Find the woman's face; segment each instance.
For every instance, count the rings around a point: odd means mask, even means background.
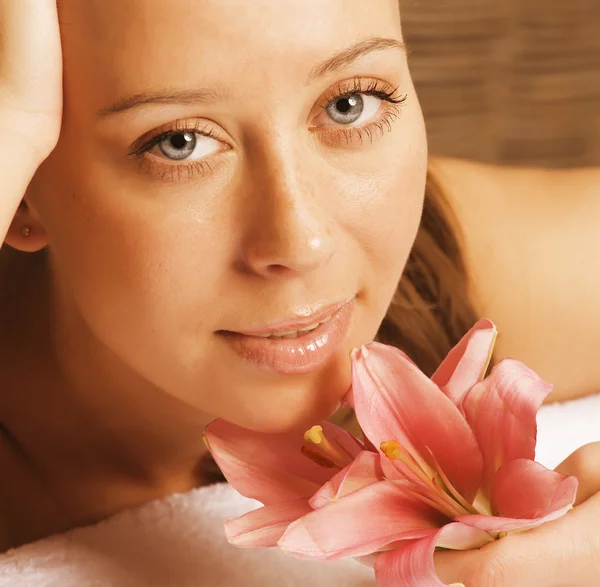
[[[136,376],[209,414],[252,429],[274,432],[308,424],[331,414],[350,385],[350,350],[373,339],[386,312],[416,234],[422,207],[426,166],[426,144],[422,115],[407,67],[396,0],[127,0],[63,1],[61,13],[65,66],[65,117],[59,145],[30,186],[29,200],[45,226],[58,293],[71,314],[72,337],[93,340]],[[267,339],[254,335],[296,331],[323,320],[348,300],[329,322],[298,338]]]

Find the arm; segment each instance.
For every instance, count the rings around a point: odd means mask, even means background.
[[[0,0],[0,177],[2,181],[2,190],[0,194],[0,246],[4,240],[15,212],[36,169],[52,150],[58,140],[62,110],[62,61],[56,0]]]

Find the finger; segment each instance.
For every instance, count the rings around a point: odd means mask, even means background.
[[[444,583],[461,582],[467,587],[530,587],[541,585],[552,587],[564,584],[560,582],[564,577],[556,571],[556,560],[559,568],[564,567],[563,553],[557,543],[557,530],[549,528],[555,523],[551,522],[545,525],[523,533],[510,535],[487,545],[478,550],[466,552],[439,552],[434,555],[436,572]]]
[[[579,585],[600,583],[590,583],[591,577],[596,581],[600,575],[595,557],[590,557],[590,552],[600,551],[600,541],[595,532],[589,532],[591,519],[600,512],[600,441],[580,448],[558,466],[555,470],[563,475],[575,475],[579,480],[577,504],[584,503],[562,518],[523,533],[510,535],[475,551],[463,552],[437,551],[434,556],[436,572],[444,583],[461,582],[467,587],[484,587],[489,584],[498,587],[529,587],[540,584],[549,585],[566,584]],[[565,560],[573,564],[565,565]]]
[[[442,582],[447,585],[464,585],[467,587],[478,586],[473,581],[477,570],[480,568],[482,559],[481,550],[474,550],[472,551],[436,551],[434,554],[434,562],[436,573]]]
[[[576,451],[555,468],[556,471],[564,475],[572,475],[578,477],[579,483],[575,505],[582,503],[600,491],[600,442],[596,442],[585,445]]]

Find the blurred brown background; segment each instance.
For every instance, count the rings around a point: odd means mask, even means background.
[[[600,0],[400,0],[405,38],[410,50],[410,64],[427,122],[432,154],[462,157],[488,162],[543,165],[557,167],[600,165]]]

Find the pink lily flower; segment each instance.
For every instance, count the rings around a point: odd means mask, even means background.
[[[241,547],[278,547],[293,556],[327,561],[350,557],[374,567],[378,586],[443,587],[436,574],[432,556],[436,548],[467,550],[481,547],[512,532],[523,531],[561,517],[574,506],[578,479],[561,475],[535,462],[536,413],[553,388],[520,362],[504,359],[485,378],[497,332],[492,322],[481,319],[447,356],[431,379],[424,375],[405,354],[393,347],[373,342],[353,352],[353,388],[344,401],[353,407],[364,436],[360,440],[326,421],[305,432],[270,435],[248,431],[216,419],[205,430],[206,443],[229,482],[241,493],[262,502],[264,507],[225,523],[228,542]]]

